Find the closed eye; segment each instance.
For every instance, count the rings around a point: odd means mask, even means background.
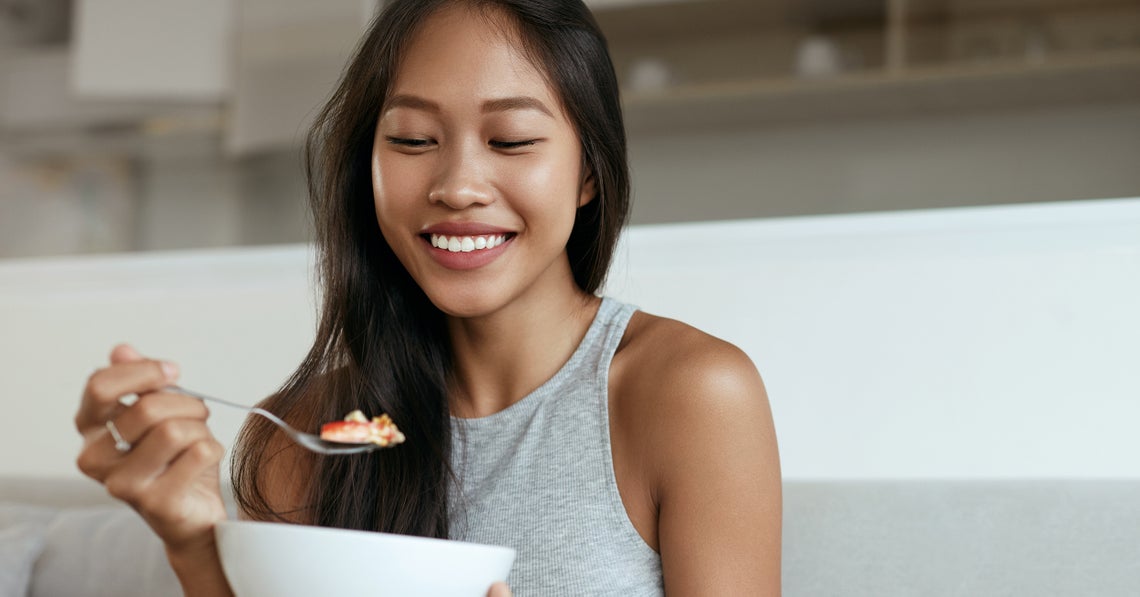
[[[496,149],[516,149],[534,145],[540,141],[540,139],[528,139],[530,140],[514,141],[510,141],[492,140],[488,142],[490,146]]]
[[[429,139],[403,138],[388,136],[386,139],[389,144],[405,147],[414,148],[425,148],[434,142]]]

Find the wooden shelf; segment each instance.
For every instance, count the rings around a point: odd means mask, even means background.
[[[908,13],[921,18],[942,15],[973,18],[996,17],[1020,17],[1037,14],[1083,12],[1097,12],[1109,10],[1135,10],[1140,4],[1137,0],[906,0]]]
[[[902,116],[959,110],[1002,109],[1079,103],[1140,100],[1140,0],[688,0],[619,2],[612,8],[596,4],[595,11],[607,35],[623,89],[627,123],[632,132],[666,131],[722,125],[736,126],[850,117]],[[830,41],[842,64],[832,77],[797,77],[797,56],[807,39],[821,36]],[[654,85],[634,85],[636,68],[648,62],[665,73]]]
[[[763,79],[679,86],[658,92],[628,93],[623,96],[628,129],[634,133],[699,129],[707,127],[774,124],[844,118],[903,116],[971,110],[1028,108],[1079,103],[1140,100],[1140,50],[1087,56],[1057,57],[1044,64],[1029,65],[1019,62],[913,68],[897,74],[883,70],[844,75],[825,80]]]

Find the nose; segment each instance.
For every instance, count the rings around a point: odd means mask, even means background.
[[[455,210],[459,210],[473,206],[490,204],[494,199],[494,193],[488,179],[488,165],[481,162],[477,149],[471,148],[456,147],[444,152],[435,181],[428,193],[429,202],[445,205]]]

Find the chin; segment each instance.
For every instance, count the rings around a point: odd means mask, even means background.
[[[459,318],[474,318],[490,314],[500,309],[506,303],[506,298],[489,293],[468,290],[468,291],[457,292],[445,290],[441,291],[430,291],[426,293],[435,306],[448,316]]]

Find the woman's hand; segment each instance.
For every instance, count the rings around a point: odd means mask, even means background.
[[[512,593],[507,584],[503,582],[496,582],[490,589],[487,597],[512,597]]]
[[[184,573],[214,571],[204,576],[221,578],[212,528],[216,522],[227,517],[220,490],[219,465],[224,451],[206,426],[208,411],[203,402],[184,395],[160,391],[178,378],[178,369],[174,364],[145,358],[130,346],[120,345],[111,352],[110,365],[93,373],[86,385],[75,423],[85,442],[76,463],[83,473],[105,485],[109,493],[134,508],[165,544],[168,556],[185,585]],[[111,431],[112,425],[130,449],[120,451]],[[139,400],[129,406],[124,406],[123,399],[136,394]]]

